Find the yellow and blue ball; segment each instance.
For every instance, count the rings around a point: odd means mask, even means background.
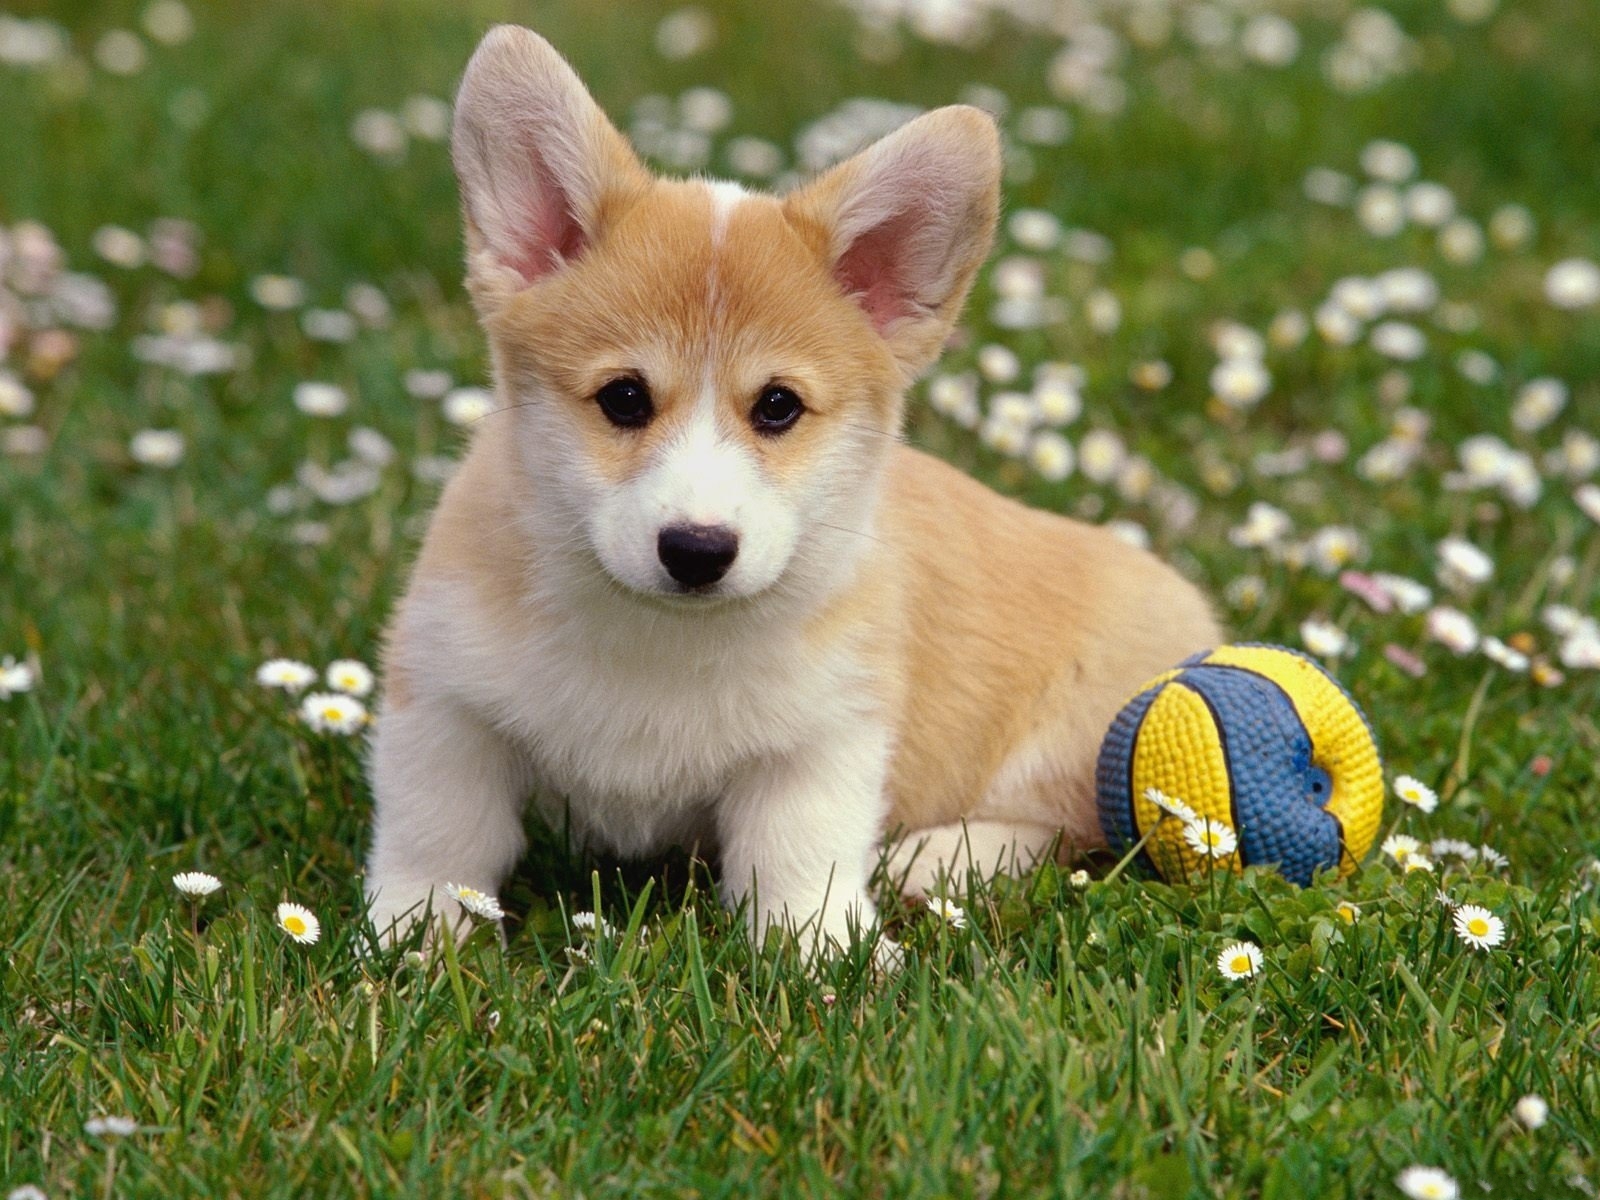
[[[1380,824],[1384,792],[1380,757],[1369,723],[1346,691],[1318,664],[1298,652],[1275,646],[1233,645],[1197,655],[1145,685],[1121,711],[1103,741],[1097,765],[1098,808],[1102,827],[1113,849],[1123,854],[1150,833],[1140,857],[1163,878],[1178,881],[1205,867],[1205,858],[1185,836],[1185,820],[1167,815],[1148,796],[1152,789],[1184,804],[1199,817],[1228,825],[1237,837],[1237,848],[1221,860],[1225,866],[1271,865],[1296,884],[1307,885],[1321,869],[1351,873],[1370,850]]]

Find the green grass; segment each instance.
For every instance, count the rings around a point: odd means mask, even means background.
[[[1600,13],[1570,0],[1508,0],[1485,25],[1463,25],[1423,0],[1389,4],[1413,40],[1414,69],[1361,96],[1332,91],[1320,68],[1346,6],[1286,4],[1305,43],[1295,65],[1279,71],[1196,50],[1185,35],[1125,52],[1126,110],[1111,116],[1070,104],[1074,133],[1008,185],[1007,208],[1040,207],[1113,240],[1103,267],[1040,256],[1070,319],[1043,331],[994,330],[987,277],[945,370],[969,370],[984,341],[1084,367],[1086,414],[1068,433],[1112,429],[1200,505],[1191,527],[1081,475],[1050,485],[918,405],[910,435],[1004,489],[1061,511],[1138,521],[1160,550],[1217,593],[1244,573],[1263,577],[1263,601],[1228,616],[1238,637],[1295,642],[1305,616],[1333,617],[1357,644],[1338,671],[1376,724],[1389,766],[1440,787],[1436,815],[1392,812],[1385,828],[1492,843],[1511,864],[1402,876],[1386,862],[1302,891],[1260,872],[1168,886],[1094,862],[1086,889],[1052,868],[966,896],[965,931],[890,900],[887,915],[910,952],[903,972],[875,980],[860,951],[811,974],[783,948],[752,949],[698,865],[577,862],[544,833],[502,898],[514,917],[505,949],[482,932],[451,956],[361,958],[360,869],[369,805],[356,744],[312,737],[252,675],[267,656],[369,659],[436,489],[407,467],[417,456],[456,453],[461,435],[401,386],[413,366],[482,382],[484,351],[460,287],[456,202],[444,147],[414,140],[401,164],[378,163],[350,142],[356,112],[450,89],[477,36],[492,19],[518,19],[550,35],[621,122],[641,97],[709,83],[730,93],[737,133],[779,142],[855,94],[933,105],[990,84],[1020,107],[1053,102],[1044,79],[1060,39],[1009,29],[968,50],[901,38],[892,62],[863,59],[852,18],[827,4],[717,4],[718,41],[700,57],[668,63],[654,51],[657,2],[195,5],[196,37],[122,79],[89,64],[100,34],[138,21],[128,3],[26,5],[68,26],[78,62],[36,73],[0,66],[0,223],[45,222],[75,268],[105,277],[118,298],[118,320],[53,379],[31,378],[47,452],[0,458],[0,651],[37,661],[39,687],[0,704],[0,1180],[64,1195],[867,1195],[1388,1196],[1405,1165],[1440,1165],[1471,1195],[1584,1196],[1600,1184],[1600,907],[1595,894],[1598,676],[1574,669],[1554,688],[1423,642],[1420,617],[1376,616],[1332,579],[1234,547],[1225,535],[1257,498],[1289,510],[1301,536],[1333,522],[1359,526],[1370,566],[1431,580],[1435,543],[1455,532],[1493,555],[1495,578],[1460,604],[1487,631],[1555,650],[1538,612],[1549,601],[1597,611],[1600,537],[1554,474],[1531,509],[1443,486],[1462,437],[1490,431],[1537,455],[1600,419],[1600,317],[1546,305],[1539,281],[1555,260],[1600,254]],[[1339,276],[1421,264],[1479,319],[1467,333],[1427,328],[1429,353],[1403,370],[1434,426],[1412,475],[1380,486],[1352,468],[1392,422],[1390,364],[1364,345],[1271,350],[1272,394],[1245,418],[1207,405],[1211,322],[1313,310]],[[1539,226],[1530,244],[1455,266],[1422,230],[1380,240],[1300,190],[1313,165],[1351,173],[1372,137],[1399,139],[1480,223],[1502,203],[1526,204]],[[237,373],[196,381],[138,362],[129,349],[163,304],[202,298],[251,361]],[[332,464],[353,424],[379,429],[400,451],[370,498],[279,515],[265,499],[305,458]],[[327,307],[359,280],[384,288],[395,320],[344,345],[319,344],[250,299],[250,279],[292,273]],[[139,230],[162,215],[192,219],[206,235],[200,272],[189,281],[98,262],[89,239],[106,222]],[[1541,373],[1567,380],[1573,401],[1542,433],[1516,433],[1506,415],[1516,385]],[[1254,472],[1251,457],[1331,429],[1348,437],[1352,455],[1281,479]],[[1471,952],[1452,933],[1437,887],[1504,918],[1507,944]],[[135,465],[127,439],[147,426],[182,430],[188,455],[169,473]],[[355,401],[346,419],[302,417],[289,396],[307,378],[342,383]],[[317,946],[290,945],[271,920],[280,899],[309,904],[325,925]],[[1243,984],[1220,978],[1215,954],[1237,937],[1260,943],[1267,969]],[[564,915],[588,908],[628,931],[572,956]],[[169,877],[195,866],[227,881],[192,922]],[[1098,287],[1122,301],[1121,326],[1100,335],[1081,316]],[[1491,386],[1467,382],[1453,362],[1467,348],[1488,352],[1504,372]],[[1174,384],[1152,394],[1128,384],[1129,367],[1152,357],[1172,364]],[[1529,1133],[1509,1115],[1527,1092],[1550,1101],[1550,1123]],[[130,1115],[140,1130],[119,1140],[84,1133],[96,1114]],[[1383,656],[1390,643],[1422,653],[1428,673],[1411,680]],[[1215,272],[1197,280],[1179,258],[1196,246],[1214,255]],[[303,520],[326,524],[320,545],[296,537]]]

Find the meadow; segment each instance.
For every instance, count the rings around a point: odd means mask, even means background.
[[[1600,1189],[1600,723],[1600,7],[1571,0],[932,0],[510,3],[7,0],[0,12],[0,1070],[0,1194],[8,1196],[647,1196],[1582,1197]],[[782,188],[929,106],[963,100],[995,111],[1008,146],[1004,226],[955,343],[915,396],[907,437],[1029,503],[1116,525],[1210,589],[1234,637],[1306,648],[1333,669],[1373,720],[1391,787],[1379,850],[1357,872],[1300,890],[1259,868],[1163,883],[1103,855],[949,896],[939,911],[883,897],[906,965],[883,978],[860,947],[813,973],[784,945],[752,946],[699,863],[588,861],[543,830],[505,893],[506,945],[485,928],[432,954],[373,951],[361,914],[369,797],[360,764],[380,632],[433,500],[474,426],[493,427],[484,347],[463,292],[447,101],[476,38],[501,19],[544,32],[658,168]],[[222,882],[206,897],[174,886],[190,870]],[[1244,972],[1222,950],[1240,942],[1260,949]]]

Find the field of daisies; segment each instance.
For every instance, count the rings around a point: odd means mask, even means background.
[[[220,0],[0,0],[0,1098],[0,1196],[644,1196],[1587,1197],[1600,1188],[1600,88],[1600,8],[1575,0],[922,0],[231,3]],[[1318,655],[1366,708],[1381,739],[1389,791],[1380,847],[1356,874],[1299,890],[1260,869],[1161,883],[1105,856],[884,912],[907,962],[885,979],[861,949],[811,972],[783,945],[752,948],[696,863],[585,861],[545,832],[501,896],[464,896],[483,922],[428,954],[372,948],[359,894],[370,797],[360,771],[381,627],[427,514],[473,426],[494,421],[483,347],[460,286],[458,214],[446,147],[453,83],[483,28],[512,18],[547,34],[656,165],[782,188],[932,105],[964,100],[995,112],[1008,148],[1003,234],[947,358],[919,388],[908,436],[1006,491],[1148,543],[1212,591],[1236,639],[1280,642]]]

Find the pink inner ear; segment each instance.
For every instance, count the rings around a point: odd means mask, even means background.
[[[841,285],[863,308],[877,331],[882,333],[889,324],[916,311],[916,304],[905,279],[905,255],[916,224],[914,212],[897,215],[864,232],[854,240],[836,262],[833,272]]]
[[[570,207],[568,199],[543,160],[536,152],[529,151],[533,164],[533,178],[537,181],[523,201],[523,211],[514,236],[514,244],[505,261],[530,283],[556,269],[582,252],[586,244],[583,228]]]

